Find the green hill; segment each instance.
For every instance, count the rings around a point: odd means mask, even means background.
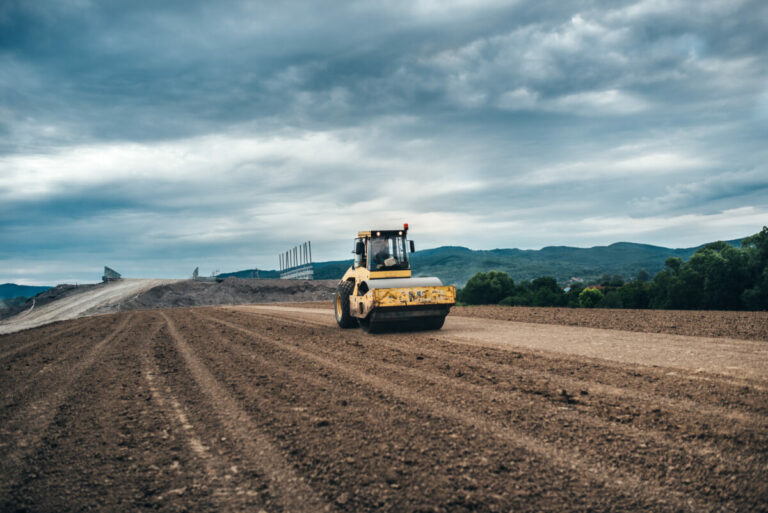
[[[560,246],[546,247],[539,250],[501,249],[475,251],[460,247],[443,247],[415,253],[412,260],[415,275],[436,275],[445,282],[463,286],[469,278],[478,272],[493,270],[506,272],[516,281],[526,281],[543,276],[552,276],[562,284],[574,277],[588,281],[595,280],[605,273],[622,275],[625,279],[634,278],[642,268],[653,275],[664,267],[664,261],[671,256],[688,259],[697,248],[674,249],[631,243],[616,243],[609,246],[582,248]]]
[[[642,268],[652,276],[664,268],[664,261],[669,257],[679,257],[686,260],[701,246],[678,249],[642,244],[620,242],[609,245],[584,248],[561,246],[546,247],[539,250],[503,249],[485,250],[473,250],[458,246],[447,246],[419,251],[411,255],[414,276],[438,276],[444,283],[462,286],[477,272],[495,270],[506,272],[517,282],[544,276],[551,276],[561,283],[567,283],[573,276],[588,281],[596,280],[605,273],[621,275],[625,280],[634,278]],[[315,279],[339,279],[352,263],[351,260],[320,262],[314,263]],[[277,271],[259,271],[261,277],[279,277]],[[740,245],[740,239],[727,242],[735,246]],[[251,271],[245,270],[231,275],[246,275]]]
[[[7,299],[19,297],[29,298],[51,288],[46,286],[35,286],[19,285],[11,283],[6,283],[4,284],[0,284],[0,299]]]

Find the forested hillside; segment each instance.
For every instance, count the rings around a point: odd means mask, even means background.
[[[621,275],[605,274],[593,282],[577,282],[564,290],[553,277],[543,276],[530,281],[517,281],[502,271],[477,272],[458,293],[458,301],[468,304],[500,304],[512,306],[560,306],[581,307],[728,310],[768,310],[768,227],[763,227],[762,231],[744,239],[739,248],[722,241],[714,242],[697,249],[688,260],[672,255],[665,260],[664,267],[651,281],[648,272],[639,272],[635,278],[626,282]]]
[[[642,269],[653,275],[664,269],[664,261],[671,256],[688,260],[698,248],[673,249],[658,246],[622,242],[604,246],[581,248],[561,246],[546,247],[540,250],[501,249],[489,250],[472,250],[464,247],[448,246],[419,251],[410,256],[415,276],[438,276],[445,284],[454,284],[461,287],[475,274],[492,270],[506,272],[514,281],[527,281],[543,276],[550,276],[563,285],[574,276],[588,282],[597,280],[605,274],[618,275],[627,281],[635,277]],[[315,279],[339,279],[352,261],[319,262],[315,264]],[[737,241],[728,241],[732,245],[739,245]]]

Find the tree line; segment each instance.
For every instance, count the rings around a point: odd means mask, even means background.
[[[552,276],[517,283],[506,273],[498,271],[478,272],[457,293],[458,302],[466,304],[497,304],[515,306],[551,306],[593,308],[687,309],[750,310],[768,310],[768,227],[764,226],[760,232],[743,239],[740,249],[721,241],[711,243],[699,248],[686,262],[676,256],[666,259],[664,269],[651,278],[646,271],[640,270],[635,278],[627,282],[621,275],[604,275],[594,284],[575,283],[564,290]]]

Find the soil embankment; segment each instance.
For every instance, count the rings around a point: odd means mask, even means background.
[[[78,286],[61,285],[44,293],[27,303],[22,311],[0,322],[0,334],[13,332],[54,322],[92,315],[139,309],[263,303],[331,300],[336,289],[337,280],[250,280],[234,278],[228,278],[220,282],[208,282],[188,280],[146,279],[123,279],[108,283]]]
[[[37,305],[37,297],[32,301],[29,307],[22,312],[3,320],[0,326],[0,334],[9,333],[44,325],[58,321],[73,319],[105,311],[120,311],[120,305],[146,290],[173,281],[157,279],[122,279],[106,283],[76,287],[68,286],[61,286],[44,293],[41,298],[41,305]],[[59,289],[61,293],[55,293]]]
[[[259,303],[317,301],[325,300],[330,301],[335,293],[338,280],[290,280],[270,279],[250,280],[235,278],[228,278],[220,282],[207,282],[188,280],[178,281],[154,287],[121,304],[120,310],[198,306],[232,305]]]

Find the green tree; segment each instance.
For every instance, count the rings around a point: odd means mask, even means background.
[[[637,274],[636,279],[637,282],[641,283],[645,283],[649,281],[650,280],[650,276],[648,272],[644,269],[640,269]]]
[[[695,285],[700,288],[699,295],[700,303],[695,307],[709,309],[738,309],[742,307],[741,296],[750,283],[749,277],[746,252],[740,250],[723,242],[715,242],[698,249],[684,265],[686,271],[690,270],[695,272],[699,280]]]
[[[566,305],[572,308],[580,307],[579,300],[579,295],[584,289],[584,284],[578,282],[571,285],[569,291],[565,294],[566,298]]]
[[[623,305],[620,294],[615,290],[609,290],[605,295],[602,301],[598,305],[599,307],[606,308],[618,309],[623,307]]]
[[[635,281],[620,287],[617,292],[621,300],[623,308],[641,309],[645,309],[649,307],[649,302],[650,298],[649,289],[643,282]]]
[[[753,287],[746,289],[741,295],[742,303],[747,309],[754,310],[768,310],[768,265],[763,271],[756,281]]]
[[[678,274],[683,263],[682,259],[678,257],[670,257],[665,260],[665,266],[668,270],[674,274]]]
[[[744,239],[742,242],[742,247],[746,254],[748,280],[749,284],[746,288],[741,297],[742,303],[746,308],[753,310],[763,310],[768,309],[768,227],[764,226],[760,232]]]
[[[561,288],[553,277],[546,276],[534,279],[529,286],[531,294],[531,302],[533,306],[563,306],[567,303],[567,299]]]
[[[624,280],[622,276],[618,274],[614,274],[611,278],[609,284],[609,286],[614,287],[620,287],[624,284]]]
[[[466,285],[457,295],[458,300],[467,304],[477,305],[480,304],[497,304],[505,297],[513,295],[515,291],[515,287],[514,282],[506,273],[498,271],[491,271],[487,273],[480,272],[476,274],[468,281]]]
[[[584,308],[594,308],[603,300],[604,296],[602,292],[598,289],[591,288],[587,288],[582,291],[579,295],[579,305]]]

